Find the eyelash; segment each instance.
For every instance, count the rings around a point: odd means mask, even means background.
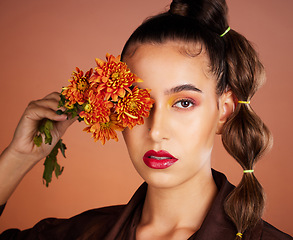
[[[180,99],[180,100],[175,102],[172,106],[173,107],[180,109],[188,109],[195,106],[196,104],[194,100],[188,99]],[[186,102],[184,103],[188,102],[189,106],[187,107],[182,106],[182,103]],[[179,104],[181,103],[181,107],[175,105]],[[190,106],[191,105],[193,106]]]

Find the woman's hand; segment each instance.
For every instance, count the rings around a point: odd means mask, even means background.
[[[17,127],[12,141],[8,148],[15,156],[23,158],[34,163],[46,157],[51,151],[55,145],[65,132],[68,127],[76,120],[76,118],[67,120],[67,114],[59,115],[55,113],[58,109],[58,105],[60,98],[60,93],[55,92],[48,95],[42,99],[30,102],[28,106],[23,114],[19,123]],[[37,134],[39,125],[46,119],[51,119],[54,123],[54,127],[51,131],[52,137],[52,145],[42,143],[40,147],[36,146],[33,140]]]
[[[0,205],[5,203],[23,177],[35,164],[46,157],[51,151],[70,125],[77,119],[77,117],[72,119],[67,120],[67,116],[65,114],[61,115],[56,114],[60,97],[60,93],[55,92],[48,95],[42,99],[30,102],[28,106],[25,110],[21,118],[15,131],[13,139],[9,145],[0,156]],[[45,119],[49,119],[53,121],[54,125],[53,129],[51,130],[52,138],[52,145],[42,143],[40,147],[37,147],[34,142],[34,138],[38,133],[38,127]]]

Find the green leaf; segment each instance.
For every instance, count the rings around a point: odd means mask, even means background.
[[[59,164],[56,162],[55,163],[55,175],[57,179],[62,173],[64,169],[64,167],[61,168]]]
[[[66,144],[62,143],[62,139],[60,139],[56,144],[49,155],[46,158],[44,162],[43,183],[48,187],[50,182],[52,181],[52,175],[54,171],[57,178],[63,173],[64,167],[62,167],[58,164],[57,159],[58,151],[59,149],[64,157],[65,157]],[[42,136],[44,133],[45,137],[45,144],[50,144],[50,146],[52,142],[52,138],[51,131],[54,126],[54,125],[52,121],[53,120],[45,119],[40,125],[38,129],[39,130],[39,134],[34,137],[34,142],[36,146],[40,147],[43,141],[43,138]],[[59,107],[61,107],[65,105],[66,100],[64,96],[60,95]],[[56,113],[60,115],[63,114],[67,114],[70,110],[66,109],[64,112],[61,110],[57,110]],[[73,111],[77,112],[77,106]]]
[[[45,131],[45,144],[47,144],[51,145],[52,141],[52,137],[50,132],[47,132],[47,135]]]
[[[59,107],[63,107],[65,105],[66,99],[64,95],[62,94],[60,94],[60,100],[58,105],[58,109]]]
[[[65,113],[63,111],[59,109],[59,110],[56,111],[56,114],[61,115]]]
[[[44,167],[43,179],[45,180],[46,186],[47,188],[49,185],[49,184],[52,180],[52,174],[54,170],[55,166],[55,162],[53,157],[51,157],[48,155],[45,160],[44,165],[45,169]]]
[[[66,146],[62,141],[62,140],[61,138],[59,142],[60,146],[60,150],[63,156],[66,158],[65,153],[66,148],[67,150]]]
[[[52,130],[53,128],[53,124],[52,120],[47,119],[44,125],[45,130]]]
[[[76,104],[74,104],[72,109],[66,109],[65,113],[68,114],[68,118],[66,119],[68,119],[72,118],[71,119],[77,116],[79,111],[77,102]]]
[[[52,175],[54,171],[57,178],[62,174],[64,167],[60,167],[60,166],[57,161],[58,150],[60,149],[60,150],[65,158],[65,151],[66,147],[65,144],[62,143],[62,139],[60,139],[52,150],[50,154],[46,157],[44,164],[43,180],[46,185],[47,188],[52,180]]]
[[[47,143],[51,145],[52,141],[52,138],[51,131],[53,128],[53,122],[51,120],[47,119],[44,125],[45,142],[47,145]]]
[[[75,112],[72,112],[71,118],[73,118],[77,116],[78,115],[77,111],[73,111]]]
[[[34,140],[35,145],[38,147],[40,147],[43,141],[41,134],[37,135],[36,135],[33,140]]]
[[[38,129],[40,133],[44,133],[44,124],[42,123],[39,127]]]

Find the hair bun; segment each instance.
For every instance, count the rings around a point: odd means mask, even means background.
[[[189,8],[188,4],[186,2],[177,0],[176,0],[172,1],[172,2],[170,6],[170,11],[169,11],[171,14],[183,16],[188,16],[188,12]]]
[[[182,16],[191,18],[195,20],[204,26],[211,30],[220,34],[228,27],[227,17],[228,9],[227,5],[225,0],[173,0],[170,6],[169,13]]]

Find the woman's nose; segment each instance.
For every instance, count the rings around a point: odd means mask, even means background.
[[[160,142],[164,140],[168,140],[170,136],[169,137],[170,131],[169,133],[170,129],[168,127],[168,114],[167,110],[162,108],[163,107],[153,106],[155,107],[151,110],[149,120],[150,121],[148,125],[149,130],[149,134],[151,138],[154,142]]]

